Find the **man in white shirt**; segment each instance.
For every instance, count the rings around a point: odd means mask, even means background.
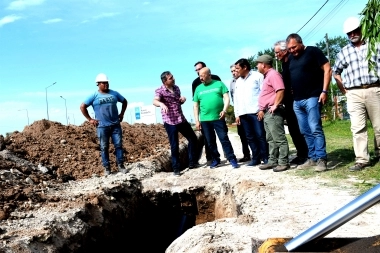
[[[234,108],[236,123],[243,126],[252,155],[251,162],[246,166],[254,166],[260,164],[262,160],[265,165],[268,161],[268,145],[266,141],[266,136],[264,128],[263,121],[259,119],[257,113],[259,112],[258,99],[261,91],[263,79],[263,75],[257,71],[251,70],[251,67],[247,59],[242,58],[235,63],[235,70],[239,78],[238,77],[235,84],[234,99]]]

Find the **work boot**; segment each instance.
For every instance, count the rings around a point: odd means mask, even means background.
[[[128,173],[127,172],[126,168],[125,168],[124,164],[118,164],[118,172],[120,172],[124,174]]]
[[[104,167],[104,176],[107,176],[111,174],[111,172],[110,167]]]
[[[259,168],[261,170],[267,170],[275,168],[279,165],[275,164],[271,164],[267,163],[267,164],[260,165]]]
[[[359,171],[365,168],[366,167],[370,166],[370,164],[368,163],[355,163],[353,166],[349,167],[349,170],[352,171]]]
[[[273,169],[274,172],[278,172],[287,171],[285,170],[289,169],[290,166],[288,165],[279,165]]]
[[[298,166],[297,165],[297,169],[307,169],[313,167],[317,165],[317,163],[311,159],[307,159],[306,162]]]
[[[323,159],[318,159],[316,168],[315,169],[316,172],[322,172],[327,170],[327,161]]]

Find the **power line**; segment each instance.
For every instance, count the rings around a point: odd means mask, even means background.
[[[318,24],[311,29],[304,37],[303,35],[304,41],[306,41],[310,34],[311,38],[312,36],[311,34],[314,32],[313,36],[316,32],[317,32],[325,25],[335,16],[331,15],[334,13],[335,14],[349,1],[347,0],[341,0],[333,9],[320,20]],[[325,23],[321,26],[319,25],[324,22]],[[314,30],[318,28],[318,30]]]
[[[327,3],[329,0],[327,0],[318,10],[304,25],[295,33],[297,33],[302,30],[302,28],[306,26],[314,17]]]

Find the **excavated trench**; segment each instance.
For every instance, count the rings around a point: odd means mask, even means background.
[[[136,181],[108,189],[103,188],[104,194],[91,197],[87,202],[83,203],[82,208],[76,210],[71,213],[67,211],[43,228],[36,227],[34,237],[23,238],[15,233],[11,237],[1,238],[13,241],[1,245],[0,252],[164,252],[170,243],[192,226],[224,217],[231,217],[231,206],[225,207],[226,199],[218,200],[219,196],[212,196],[202,187],[175,193],[167,191],[153,192],[142,192],[140,182]],[[225,213],[221,207],[216,214],[215,209],[220,201],[224,201]]]
[[[52,197],[59,196],[61,204],[50,203],[27,214],[14,215],[14,219],[7,222],[8,226],[0,228],[0,238],[3,242],[0,246],[0,252],[164,252],[171,242],[193,226],[225,217],[236,217],[238,212],[232,196],[231,192],[220,191],[218,196],[208,191],[205,186],[199,186],[174,190],[162,189],[147,190],[144,186],[144,179],[140,180],[128,175],[122,180],[117,175],[105,178],[94,178],[89,181],[68,182],[63,188],[49,193]],[[170,170],[170,156],[161,158],[156,163],[160,164],[161,170],[166,171]],[[185,146],[181,145],[180,157],[186,164],[187,151]],[[85,189],[90,184],[94,186],[90,189]],[[220,186],[228,191],[229,187]],[[58,205],[65,207],[59,210]]]

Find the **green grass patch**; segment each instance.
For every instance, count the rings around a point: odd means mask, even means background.
[[[338,120],[336,121],[327,121],[323,122],[323,127],[326,139],[326,147],[328,155],[328,164],[329,170],[325,172],[321,173],[316,172],[312,169],[304,170],[292,170],[295,175],[305,178],[318,177],[329,180],[328,186],[329,185],[336,187],[346,187],[353,186],[360,192],[364,192],[376,185],[380,183],[380,163],[375,160],[374,149],[374,136],[373,129],[369,121],[367,125],[368,131],[368,146],[372,159],[372,166],[356,172],[352,172],[347,169],[355,163],[355,156],[353,148],[353,143],[352,134],[350,128],[350,120]],[[287,135],[289,145],[292,155],[296,152],[290,135]],[[237,132],[236,125],[229,125],[228,128],[230,132]]]
[[[353,146],[352,134],[350,128],[350,121],[346,120],[341,120],[337,121],[330,121],[322,123],[326,139],[326,147],[328,155],[328,164],[329,170],[325,172],[321,173],[314,172],[312,169],[304,171],[299,170],[295,170],[296,175],[307,178],[316,176],[330,180],[332,186],[339,187],[347,183],[354,185],[360,192],[364,192],[376,185],[380,183],[380,163],[373,158],[375,158],[374,151],[374,138],[373,129],[370,123],[367,124],[368,132],[368,144],[371,156],[374,160],[372,162],[373,166],[366,168],[362,171],[352,172],[347,169],[355,163],[355,156]],[[290,145],[293,145],[290,135],[288,139]]]

